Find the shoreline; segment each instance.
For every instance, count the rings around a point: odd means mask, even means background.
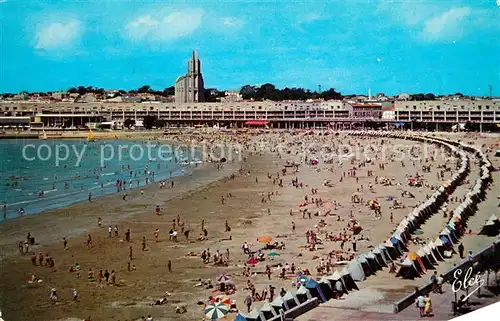
[[[143,146],[150,143],[150,140],[144,141],[145,138],[153,138],[154,142],[168,145],[172,151],[180,147],[186,147],[191,148],[190,154],[192,157],[195,153],[199,153],[199,159],[200,163],[192,164],[179,163],[177,168],[170,170],[170,175],[168,175],[168,171],[162,170],[155,175],[153,182],[145,183],[146,176],[134,177],[133,180],[141,183],[137,185],[134,183],[133,187],[127,188],[126,184],[124,189],[117,191],[115,187],[110,185],[111,181],[105,184],[105,189],[99,187],[95,182],[83,189],[69,191],[64,195],[59,194],[52,198],[30,198],[19,200],[12,202],[4,202],[7,209],[0,219],[0,224],[4,221],[9,220],[28,215],[36,215],[46,211],[61,209],[69,206],[87,201],[87,193],[97,191],[92,199],[99,199],[106,196],[143,188],[148,186],[157,184],[162,181],[169,182],[173,179],[183,176],[190,175],[200,167],[207,163],[200,160],[204,158],[202,149],[190,145],[184,141],[180,141],[173,139],[162,139],[162,137],[150,136],[141,136],[132,137],[128,136],[112,138],[112,142],[134,142]],[[20,215],[18,211],[21,207],[25,210],[24,215]],[[80,196],[79,199],[72,201],[68,198]],[[51,202],[43,206],[36,205],[40,202],[44,203]],[[106,141],[105,137],[101,137],[100,141]],[[131,177],[124,180],[129,180],[131,185]],[[77,138],[67,137],[68,140]],[[56,204],[51,201],[59,202],[61,204]],[[122,175],[117,172],[113,174]],[[51,140],[53,142],[58,139]]]
[[[26,228],[20,227],[23,225],[38,226],[47,224],[46,220],[49,219],[50,223],[56,224],[56,221],[69,218],[63,212],[77,212],[88,205],[93,207],[113,201],[120,201],[121,197],[120,193],[111,193],[96,198],[90,205],[88,201],[79,201],[75,203],[53,209],[44,210],[38,213],[11,218],[0,222],[0,234],[14,236],[7,231],[16,230],[15,236],[22,240],[26,238],[22,235],[28,232]],[[202,163],[198,168],[194,168],[191,172],[184,175],[174,177],[166,180],[169,183],[175,181],[175,188],[165,188],[160,192],[172,191],[174,195],[169,195],[167,199],[162,200],[167,202],[177,198],[182,198],[201,189],[207,188],[212,184],[217,183],[224,180],[237,170],[239,163],[232,163],[221,171],[218,171],[213,167],[214,163]],[[140,190],[143,190],[145,195],[152,195],[154,198],[158,191],[158,181],[144,186],[136,187],[129,189],[128,197],[133,200],[137,200],[140,195]],[[50,246],[55,245],[57,240],[61,240],[64,237],[76,237],[81,236],[86,233],[87,229],[80,224],[75,224],[79,227],[69,234],[59,233],[57,238],[42,239],[43,246]],[[17,252],[16,247],[8,251],[7,244],[0,242],[0,262],[5,258]],[[122,216],[113,215],[108,218],[115,218],[120,223],[134,218],[139,213],[133,213]],[[97,223],[97,215],[89,223],[88,231],[92,231],[98,230]],[[32,232],[38,244],[41,238],[36,236],[39,234]],[[146,196],[145,200],[150,200],[153,198]],[[104,221],[105,216],[102,215]]]

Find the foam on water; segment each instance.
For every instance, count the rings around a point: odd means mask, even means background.
[[[126,189],[144,186],[147,178],[150,183],[189,173],[192,166],[201,163],[199,153],[192,154],[184,153],[186,158],[178,162],[174,159],[170,160],[148,160],[148,153],[144,153],[144,157],[137,159],[137,154],[132,157],[124,150],[132,150],[130,146],[141,143],[130,141],[107,141],[106,144],[110,146],[117,152],[122,146],[122,159],[118,159],[118,151],[113,159],[106,160],[101,168],[101,146],[105,143],[99,142],[88,143],[77,140],[51,141],[29,140],[0,140],[0,207],[7,202],[6,218],[11,218],[16,216],[19,209],[23,208],[25,214],[35,213],[48,209],[53,209],[69,205],[77,202],[86,201],[90,191],[93,198],[117,192],[116,180],[122,180]],[[56,147],[62,144],[69,146],[70,154],[67,160],[62,160],[56,167],[55,154]],[[36,150],[42,145],[47,145],[52,151],[52,157],[46,160],[42,160],[48,155],[42,153],[42,158],[37,157]],[[27,158],[35,158],[31,161],[23,157],[23,148],[29,144],[35,147],[26,150]],[[77,156],[72,152],[76,149],[79,153],[85,151],[79,166]],[[153,149],[154,155],[158,155],[160,145],[155,145]],[[0,215],[0,221],[4,219],[4,215]],[[48,152],[45,146],[44,153]],[[39,195],[42,190],[44,195]]]

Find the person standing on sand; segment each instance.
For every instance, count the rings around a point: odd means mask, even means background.
[[[295,222],[292,221],[292,233],[294,233],[295,235],[296,227]]]
[[[114,270],[112,270],[111,275],[111,283],[112,285],[116,285],[116,274]]]
[[[170,259],[167,264],[169,272],[171,273],[172,271],[172,264]]]
[[[127,229],[127,233],[126,231],[125,236],[127,242],[130,243],[131,237],[130,239],[131,234],[130,229]]]
[[[109,274],[108,270],[105,270],[104,274],[104,278],[107,284],[109,284],[109,280],[110,272]]]
[[[353,244],[353,251],[356,252],[357,248],[356,239],[357,238],[353,237],[352,246]]]
[[[142,251],[146,251],[146,239],[147,238],[143,237],[142,242]]]
[[[461,259],[464,259],[464,251],[465,249],[463,244],[461,242],[458,247],[459,254]]]
[[[109,238],[113,237],[112,236],[112,227],[110,224],[108,228]]]
[[[114,230],[115,237],[118,237],[119,235],[118,231],[118,227],[119,226],[115,225]]]
[[[159,229],[156,229],[154,233],[154,237],[157,244],[159,241]]]
[[[92,194],[93,193],[89,192],[88,197],[88,201],[91,202],[92,200]]]
[[[132,261],[133,259],[133,250],[131,244],[129,247],[129,260]]]
[[[160,215],[161,209],[159,205],[157,205],[156,208],[156,215]]]
[[[253,303],[252,294],[250,293],[248,293],[244,301],[247,307],[247,312],[250,313],[252,304]]]
[[[90,249],[92,246],[92,238],[90,234],[88,234],[87,243],[87,247]]]
[[[68,250],[67,243],[68,243],[65,237],[63,237],[63,242],[64,250]]]
[[[103,272],[101,269],[98,274],[98,284],[101,285],[102,283],[103,276]]]

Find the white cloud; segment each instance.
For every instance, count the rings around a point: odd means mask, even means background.
[[[126,33],[129,38],[136,40],[163,41],[169,41],[188,36],[198,29],[202,22],[203,10],[193,10],[172,12],[166,15],[155,16],[153,15],[143,15],[128,23],[126,27]]]
[[[71,20],[66,22],[53,22],[47,25],[41,26],[36,33],[36,42],[35,47],[36,49],[49,50],[65,48],[71,47],[74,43],[80,37],[82,33],[82,26],[80,21],[76,20]]]
[[[437,16],[430,19],[425,22],[421,33],[422,38],[427,41],[450,40],[459,38],[462,36],[465,26],[463,23],[471,14],[472,10],[466,6],[461,8],[453,8]]]

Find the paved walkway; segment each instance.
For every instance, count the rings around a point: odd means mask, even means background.
[[[348,300],[332,300],[299,317],[297,321],[339,320],[383,321],[392,320],[396,321],[411,320],[449,320],[454,318],[451,308],[451,302],[455,300],[455,295],[452,290],[450,283],[443,286],[444,294],[431,294],[434,316],[428,317],[420,318],[418,310],[412,305],[397,314],[387,311],[387,307],[381,306],[381,311],[386,310],[383,312],[375,312],[367,311],[363,308],[357,309],[350,307],[343,306],[343,302]],[[480,291],[481,296],[479,299],[476,291],[469,299],[473,310],[477,309],[496,302],[500,301],[500,297],[487,290],[485,284]],[[495,279],[494,274],[490,274],[490,286],[495,284]],[[466,293],[462,291],[457,293],[458,297]],[[486,276],[483,276],[483,280],[486,281]],[[473,285],[472,289],[477,287]]]

